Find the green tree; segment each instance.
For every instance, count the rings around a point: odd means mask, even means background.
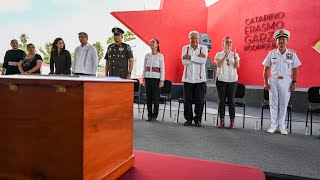
[[[39,48],[40,53],[43,55],[43,61],[45,64],[49,64],[50,63],[50,59],[51,53],[52,43],[46,43],[44,46]]]
[[[103,60],[104,53],[104,49],[101,44],[100,42],[95,42],[97,43],[91,44],[96,48],[98,55],[98,63],[99,65],[102,58]]]
[[[71,54],[71,61],[73,64],[74,60],[74,52],[71,52],[70,56]]]
[[[20,35],[20,40],[21,44],[19,44],[19,48],[27,53],[27,42],[29,38],[25,33],[24,33]]]
[[[126,31],[124,35],[123,36],[123,42],[126,42],[136,39],[136,35],[130,31]],[[106,42],[107,44],[111,44],[114,43],[114,37],[113,35],[109,37],[108,37]]]
[[[319,53],[320,51],[320,40],[314,47]]]
[[[136,39],[136,38],[135,34],[130,31],[127,31],[124,35],[124,42],[130,41]]]

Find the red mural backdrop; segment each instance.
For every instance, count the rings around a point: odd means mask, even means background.
[[[148,44],[151,39],[155,37],[160,40],[161,50],[165,57],[166,69],[166,78],[175,82],[181,82],[183,67],[181,63],[181,50],[183,46],[188,43],[188,33],[192,30],[196,30],[202,33],[207,33],[211,37],[212,43],[212,49],[209,55],[213,60],[216,52],[221,51],[222,39],[226,36],[231,36],[233,40],[233,47],[236,47],[241,59],[241,65],[238,71],[239,75],[239,82],[249,85],[263,85],[262,71],[263,69],[262,62],[270,50],[276,48],[276,45],[272,35],[277,29],[283,28],[288,29],[291,33],[291,38],[289,39],[288,48],[296,50],[303,65],[299,68],[298,87],[320,86],[320,53],[312,47],[320,40],[320,0],[311,0],[307,1],[303,0],[262,0],[258,1],[252,0],[221,0],[206,8],[205,0],[162,0],[160,10],[120,12],[114,12],[111,14],[137,35],[143,41]]]

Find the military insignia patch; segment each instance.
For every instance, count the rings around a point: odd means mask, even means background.
[[[293,54],[289,53],[286,54],[286,59],[288,60],[292,60],[293,56]]]
[[[280,30],[279,34],[282,35],[284,35],[284,31],[282,30]]]
[[[121,52],[125,49],[123,47],[119,47],[119,51]]]

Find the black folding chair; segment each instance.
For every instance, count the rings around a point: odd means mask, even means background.
[[[235,107],[242,107],[243,109],[243,129],[245,125],[245,115],[246,103],[243,99],[245,96],[245,85],[238,83],[237,82],[237,87],[235,97],[236,98],[235,101]],[[220,111],[219,113],[219,108],[218,108],[217,119],[216,126],[218,126],[219,121],[219,117]],[[226,103],[225,106],[229,106],[227,101],[226,99]],[[237,99],[241,99],[241,101],[237,101]],[[216,103],[218,103],[218,107],[219,107],[219,101]]]
[[[261,131],[263,129],[264,109],[270,109],[269,100],[269,91],[265,90],[264,91],[264,99],[262,103],[261,118],[261,129],[260,127]],[[289,104],[287,107],[287,129],[289,126],[290,123],[290,128],[289,132],[291,133],[292,129],[292,105]]]
[[[318,87],[312,87],[308,89],[308,99],[309,105],[307,110],[306,121],[306,128],[308,123],[308,117],[310,111],[310,118],[311,128],[310,133],[312,136],[312,131],[313,117],[313,113],[320,113],[320,86],[316,86]]]
[[[138,112],[140,112],[140,96],[141,92],[140,83],[139,79],[133,79],[131,80],[135,80],[134,85],[134,100],[137,100],[138,104]]]
[[[172,82],[169,80],[165,80],[164,82],[164,86],[162,87],[160,91],[161,91],[160,94],[160,102],[162,101],[164,104],[163,114],[162,121],[164,121],[165,110],[166,108],[166,103],[169,102],[170,104],[170,117],[172,116],[172,112],[171,99]],[[144,119],[144,112],[145,108],[146,100],[147,99],[145,95],[144,102],[143,110],[142,119]]]

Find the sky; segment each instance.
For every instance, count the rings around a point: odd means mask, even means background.
[[[47,42],[53,42],[55,38],[60,37],[64,39],[66,45],[66,49],[73,52],[76,47],[79,46],[78,33],[82,31],[87,32],[89,36],[89,43],[92,44],[98,41],[107,49],[106,39],[112,35],[111,30],[114,27],[119,27],[126,31],[129,30],[109,13],[115,11],[126,11],[149,10],[155,10],[159,9],[161,0],[89,0],[4,0],[0,0],[0,33],[2,37],[0,41],[0,62],[2,62],[5,52],[9,49],[11,49],[10,44],[11,39],[19,39],[20,34],[25,33],[29,37],[28,42],[34,44],[38,48],[42,46]],[[138,63],[142,65],[144,56],[149,50],[148,46],[139,39],[129,43],[135,48],[135,56]],[[208,7],[218,0],[205,0]]]

